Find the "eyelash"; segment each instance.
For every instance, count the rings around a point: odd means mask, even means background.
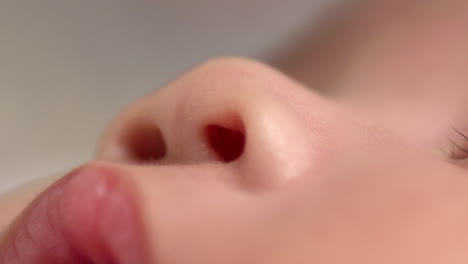
[[[449,137],[449,141],[450,141],[454,148],[451,152],[450,158],[457,160],[461,160],[468,159],[468,135],[464,133],[458,129],[452,126],[452,128],[458,135],[462,137],[462,141],[464,145],[465,146],[462,146],[458,143]],[[461,155],[456,153],[458,152],[462,152]]]

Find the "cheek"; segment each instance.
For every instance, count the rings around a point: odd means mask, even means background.
[[[404,113],[400,113],[393,123],[393,128],[404,141],[404,143],[422,150],[431,154],[435,154],[441,151],[440,149],[447,140],[447,136],[450,131],[450,126],[452,122],[449,119],[450,114],[432,109],[422,110],[411,109]]]
[[[450,134],[453,132],[451,127],[460,123],[456,114],[460,110],[453,107],[447,107],[455,104],[441,98],[437,101],[421,97],[419,98],[405,98],[407,99],[395,98],[392,100],[385,98],[375,98],[373,102],[363,106],[360,113],[367,119],[391,133],[400,143],[406,145],[416,150],[424,153],[442,158],[447,158],[447,148],[451,147],[448,143]]]
[[[301,252],[310,252],[311,258],[319,263],[376,263],[447,263],[455,259],[457,264],[468,260],[465,248],[468,243],[468,212],[465,207],[468,202],[468,180],[464,171],[436,160],[428,159],[402,152],[364,156],[358,163],[343,170],[335,170],[336,174],[322,175],[321,181],[313,180],[313,175],[309,175],[285,192],[281,198],[275,201],[281,207],[275,221],[280,230],[286,230],[291,250],[297,254]]]

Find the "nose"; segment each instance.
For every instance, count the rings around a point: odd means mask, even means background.
[[[208,163],[224,166],[226,170],[232,170],[237,184],[254,188],[262,188],[276,186],[300,175],[317,156],[317,141],[315,136],[320,133],[320,129],[315,129],[313,134],[299,112],[306,107],[305,97],[310,97],[311,93],[301,86],[265,65],[245,59],[233,58],[223,58],[209,61],[158,91],[138,101],[119,114],[103,135],[97,153],[97,160],[172,166],[199,165]]]

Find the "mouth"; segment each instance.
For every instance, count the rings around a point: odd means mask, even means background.
[[[65,263],[76,264],[123,264],[148,263],[144,248],[143,238],[139,221],[132,197],[123,185],[115,172],[105,168],[91,167],[83,167],[72,172],[40,195],[22,215],[6,240],[4,250],[0,249],[0,264],[8,264],[12,263],[25,264]]]

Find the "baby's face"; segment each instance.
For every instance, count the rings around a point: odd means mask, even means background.
[[[467,176],[468,140],[463,133],[468,132],[462,91],[445,87],[438,89],[419,87],[402,90],[397,87],[358,87],[351,92],[343,90],[328,96],[321,96],[264,65],[242,59],[226,58],[206,63],[155,93],[131,105],[114,120],[102,138],[95,161],[75,170],[40,196],[21,218],[26,224],[13,230],[10,251],[5,251],[6,261],[0,258],[0,263],[50,263],[58,259],[58,263],[234,263],[292,263],[468,263],[468,180]]]

